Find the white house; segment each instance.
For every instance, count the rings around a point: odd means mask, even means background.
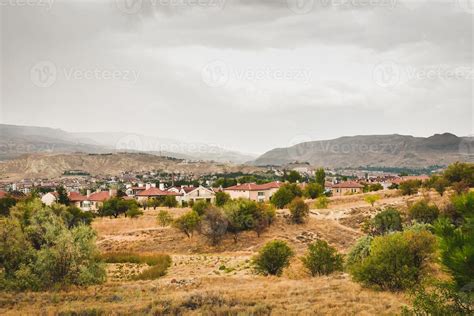
[[[181,203],[184,202],[188,203],[191,201],[195,202],[199,200],[204,200],[210,203],[213,203],[215,199],[215,192],[210,189],[200,185],[200,186],[196,187],[192,187],[170,188],[168,191],[179,193],[181,195],[180,198]]]
[[[56,192],[49,192],[45,194],[41,197],[41,199],[42,203],[48,206],[50,206],[57,201],[57,196]]]

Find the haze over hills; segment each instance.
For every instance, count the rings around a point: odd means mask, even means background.
[[[221,162],[241,163],[255,159],[256,155],[244,154],[211,145],[188,143],[176,140],[164,138],[125,133],[111,133],[107,132],[99,133],[71,133],[63,130],[44,127],[35,127],[0,124],[0,160],[4,160],[16,158],[25,154],[42,153],[70,153],[74,152],[93,153],[128,152],[145,152],[157,155],[190,160],[210,160]]]
[[[447,165],[456,161],[474,161],[474,139],[470,137],[461,137],[448,133],[432,135],[428,138],[399,135],[376,135],[345,137],[330,140],[305,142],[286,148],[276,148],[265,153],[253,162],[257,165],[282,165],[297,161],[310,163],[311,165],[335,168],[363,167],[367,166],[374,167],[401,167],[422,168],[437,165]]]

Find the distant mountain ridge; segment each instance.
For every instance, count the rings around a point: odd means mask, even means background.
[[[130,133],[71,133],[63,130],[44,127],[20,126],[16,125],[0,124],[0,160],[7,160],[16,158],[26,154],[43,153],[81,153],[141,152],[150,153],[156,155],[191,160],[210,160],[221,162],[243,163],[254,160],[256,156],[249,154],[244,154],[214,146],[203,144],[188,143],[176,140]]]
[[[444,133],[426,137],[418,137],[394,134],[390,135],[374,135],[343,137],[331,140],[305,142],[286,148],[276,148],[265,153],[256,159],[253,163],[260,166],[265,165],[285,165],[296,161],[301,162],[307,162],[315,166],[321,166],[333,168],[380,167],[402,167],[423,168],[435,165],[447,165],[456,161],[474,162],[474,139],[470,137],[459,137],[450,133]]]

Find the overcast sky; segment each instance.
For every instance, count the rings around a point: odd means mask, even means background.
[[[1,20],[1,94],[0,123],[45,126],[80,132],[118,131],[173,138],[189,142],[205,142],[244,152],[261,153],[275,147],[282,147],[309,140],[326,139],[349,135],[394,133],[426,136],[442,132],[452,132],[459,135],[473,134],[473,28],[474,6],[471,0],[253,0],[82,0],[0,0]]]

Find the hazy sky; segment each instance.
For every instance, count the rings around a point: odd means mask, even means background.
[[[0,0],[1,20],[1,92],[0,123],[56,127],[71,131],[124,131],[177,139],[189,142],[206,142],[245,152],[261,153],[267,150],[313,139],[325,139],[348,135],[397,133],[424,136],[447,131],[462,135],[473,134],[473,0],[433,1],[429,0],[174,0]]]

